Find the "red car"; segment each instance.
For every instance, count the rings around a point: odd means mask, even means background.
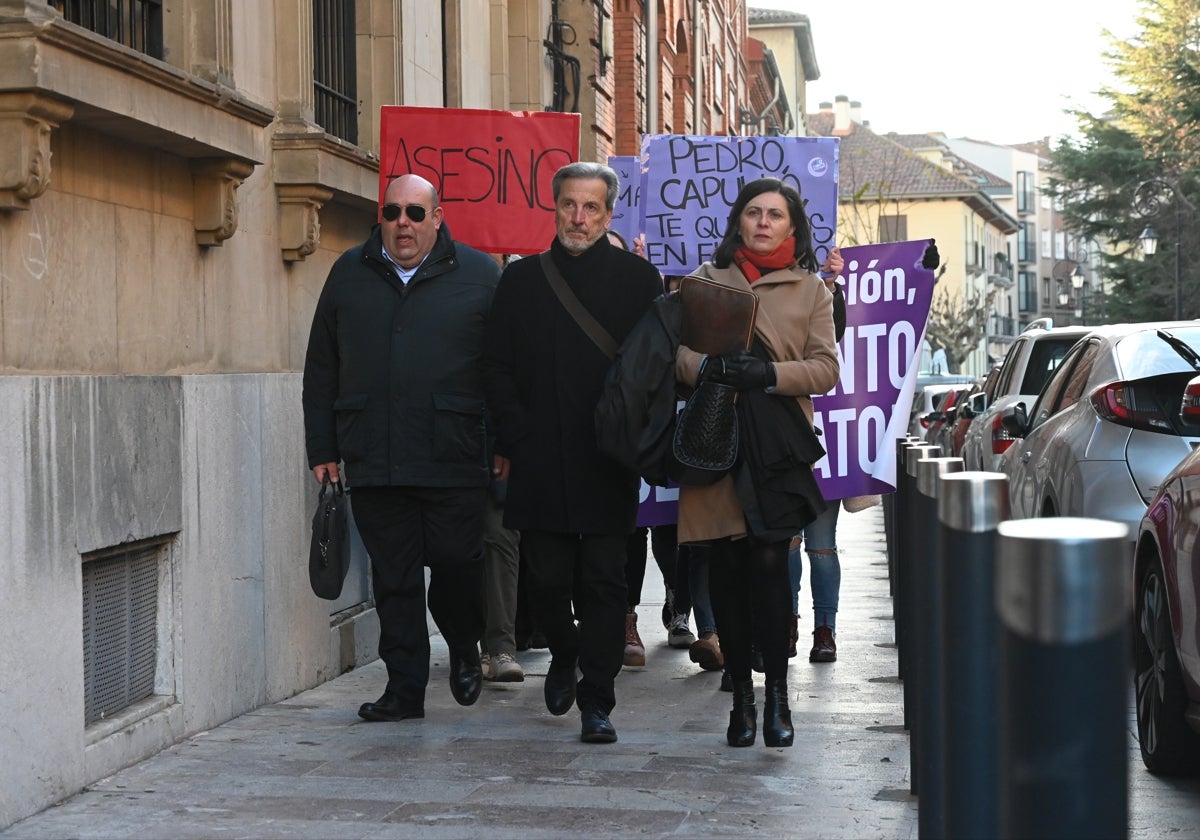
[[[1135,642],[1134,646],[1136,718],[1143,763],[1153,774],[1188,775],[1200,772],[1200,447],[1184,458],[1162,481],[1141,522],[1136,546],[1134,577]],[[1180,414],[1185,424],[1200,425],[1200,376],[1188,382]]]

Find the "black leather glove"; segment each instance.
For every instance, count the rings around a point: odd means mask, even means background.
[[[763,360],[746,351],[706,358],[701,371],[701,379],[727,385],[739,391],[772,388],[776,385],[776,372],[772,362]]]
[[[940,263],[940,256],[934,240],[931,240],[923,255],[922,266],[926,269],[933,270],[937,269]]]

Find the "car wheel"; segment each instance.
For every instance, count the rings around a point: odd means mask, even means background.
[[[1166,589],[1160,564],[1155,558],[1149,562],[1138,580],[1135,615],[1134,675],[1137,727],[1143,763],[1151,773],[1166,775],[1191,775],[1200,770],[1200,737],[1190,729],[1184,718],[1187,700],[1171,628]]]

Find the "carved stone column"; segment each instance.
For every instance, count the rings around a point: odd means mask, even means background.
[[[286,262],[300,261],[315,251],[319,243],[320,228],[318,211],[333,195],[332,191],[315,184],[276,184],[279,213],[279,233],[283,257]]]
[[[242,160],[230,158],[203,158],[190,161],[194,189],[193,208],[195,235],[198,244],[204,246],[218,246],[236,232],[238,221],[238,210],[236,198],[236,189],[253,171],[253,165]]]
[[[0,210],[28,210],[31,201],[43,194],[50,184],[51,166],[50,132],[73,114],[73,106],[33,92],[0,93]]]

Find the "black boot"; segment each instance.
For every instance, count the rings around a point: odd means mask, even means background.
[[[788,702],[788,691],[786,679],[771,678],[767,681],[765,694],[763,736],[764,744],[769,747],[789,747],[793,745],[794,734]]]
[[[751,746],[755,743],[757,724],[757,713],[755,703],[754,688],[752,680],[733,682],[733,708],[730,714],[730,723],[727,732],[727,741],[730,746],[740,747]]]

